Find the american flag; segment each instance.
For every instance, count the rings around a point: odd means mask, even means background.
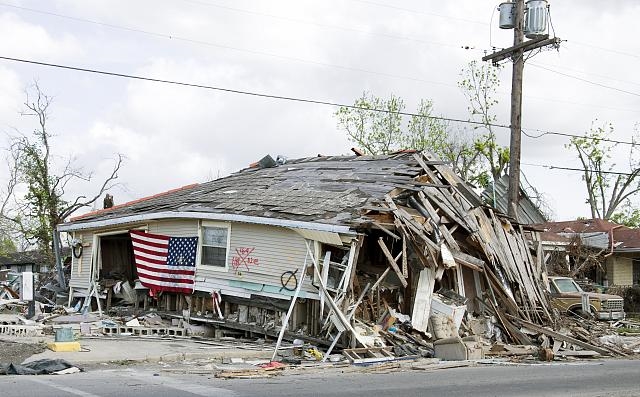
[[[142,285],[154,291],[165,291],[191,294],[194,288],[195,268],[197,244],[197,237],[172,237],[135,230],[131,230],[130,233],[132,241],[138,277]]]

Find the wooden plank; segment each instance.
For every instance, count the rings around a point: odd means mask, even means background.
[[[513,276],[510,281],[514,281],[521,287],[515,291],[521,298],[522,313],[531,321],[530,315],[537,306],[535,300],[531,298],[535,293],[528,277],[526,277],[526,269],[523,267],[524,259],[520,257],[520,253],[510,232],[511,224],[505,221],[506,229],[501,220],[497,219],[490,209],[491,219],[496,235],[500,242],[499,248],[502,250],[502,256],[507,260],[503,264],[503,268],[507,268]]]
[[[436,210],[428,199],[424,193],[424,191],[420,192],[418,195],[419,202],[425,209],[429,214],[433,221],[437,223],[440,223],[440,218],[442,218],[438,215]]]
[[[433,269],[429,268],[423,268],[420,273],[415,295],[413,309],[411,319],[411,324],[414,329],[426,333],[429,322],[431,302],[435,281],[435,273]]]
[[[402,272],[404,277],[407,278],[408,276],[408,268],[407,251],[407,247],[406,236],[403,235],[402,242],[402,249],[401,253],[402,257]]]
[[[432,231],[431,225],[427,228],[414,220],[412,216],[405,211],[397,207],[395,203],[392,198],[388,195],[385,196],[385,201],[393,211],[394,215],[396,219],[395,223],[397,227],[405,231],[405,233],[409,234],[405,228],[400,225],[405,225],[408,229],[409,227],[413,233],[418,235],[424,241],[429,243],[430,239],[426,236],[425,232],[429,232]],[[396,221],[402,221],[400,224]]]
[[[408,284],[406,279],[403,275],[401,270],[396,263],[392,255],[389,251],[381,236],[378,240],[378,243],[392,268],[396,273],[402,284],[406,288]]]
[[[491,286],[493,285],[497,287],[502,302],[510,312],[515,313],[519,313],[519,308],[517,304],[513,298],[509,295],[500,281],[493,272],[489,266],[483,267],[487,283],[493,294],[494,292]]]
[[[373,225],[380,230],[381,230],[396,240],[402,239],[401,238],[401,237],[394,233],[390,231],[390,230],[379,223],[375,221],[372,221],[371,224]]]
[[[431,166],[436,169],[448,183],[457,189],[471,205],[473,207],[479,206],[483,204],[481,198],[472,190],[468,186],[458,175],[452,172],[451,168],[447,166],[435,164]],[[420,165],[424,167],[424,160],[421,161],[416,158],[422,157],[428,161],[433,161],[434,159],[430,158],[430,155],[424,152],[414,155],[414,156]]]
[[[576,357],[591,357],[598,356],[601,354],[597,352],[592,350],[560,350],[554,354],[557,356]]]
[[[536,261],[535,264],[527,243],[526,244],[524,231],[521,225],[519,225],[518,230],[521,237],[519,240],[519,244],[520,250],[527,259],[527,269],[530,276],[530,280],[534,283],[533,286],[538,302],[538,307],[542,309],[546,319],[551,320],[552,316],[548,310],[550,303],[546,292],[546,288],[542,282],[542,275]]]
[[[384,348],[359,348],[355,349],[344,349],[343,354],[348,358],[351,363],[356,364],[360,364],[394,360],[395,356]]]
[[[555,340],[559,340],[567,342],[583,348],[587,350],[591,350],[599,353],[605,355],[611,355],[611,352],[603,348],[584,342],[580,340],[567,335],[561,334],[557,332],[530,322],[520,319],[514,318],[514,319],[533,331],[541,333],[551,337]]]
[[[452,254],[457,263],[464,266],[469,268],[478,272],[484,272],[483,267],[477,265],[462,258],[466,258],[471,256],[465,254],[466,256],[467,257],[462,257],[460,256],[461,252],[452,252]]]
[[[380,277],[377,280],[371,288],[370,290],[373,291],[375,290],[388,274],[391,269],[390,267],[387,267]]]
[[[445,226],[441,224],[439,227],[440,232],[445,240],[452,251],[461,251],[460,247],[457,242],[449,232],[449,231]]]
[[[352,251],[355,247],[355,251],[352,258],[350,257],[352,261],[353,266],[351,267],[351,271],[349,279],[349,290],[353,292],[353,286],[357,264],[359,256],[359,252],[363,244],[364,239],[364,235],[359,235],[354,245],[352,241]]]
[[[329,272],[330,264],[331,251],[327,251],[323,260],[321,274],[323,282],[326,284],[328,280],[328,276]],[[324,292],[320,292],[319,297],[320,295],[320,319],[324,318],[325,296]]]
[[[457,262],[458,261],[463,261],[480,268],[479,271],[483,271],[482,267],[483,267],[487,264],[482,260],[473,256],[460,251],[456,252],[452,252],[453,255]]]
[[[467,231],[471,232],[470,228],[466,221],[462,219],[462,218],[441,193],[437,189],[429,188],[424,188],[425,194],[428,194],[429,199],[439,208],[441,209],[448,218],[464,227]]]

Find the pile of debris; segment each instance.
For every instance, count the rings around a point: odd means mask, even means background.
[[[445,359],[471,359],[484,357],[485,353],[511,355],[509,346],[528,346],[522,351],[548,359],[554,354],[588,356],[593,352],[600,355],[625,356],[629,351],[596,341],[574,328],[559,330],[559,313],[552,311],[546,286],[546,275],[541,244],[525,239],[525,227],[487,206],[458,176],[436,159],[424,153],[415,153],[414,158],[422,169],[418,186],[397,186],[378,207],[367,209],[356,228],[368,227],[382,232],[376,242],[388,267],[382,272],[369,271],[363,267],[346,272],[338,285],[350,287],[336,292],[320,282],[319,288],[322,300],[329,303],[327,311],[321,302],[320,314],[324,321],[323,334],[332,343],[326,354],[331,354],[336,343],[339,348],[352,347],[342,351],[353,362],[385,361],[392,357],[439,357]],[[309,250],[316,278],[323,281],[322,269],[326,268]],[[352,338],[340,345],[344,332]],[[412,280],[411,273],[420,275]]]

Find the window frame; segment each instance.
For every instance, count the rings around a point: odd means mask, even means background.
[[[198,247],[196,264],[203,269],[223,272],[227,272],[229,267],[229,256],[231,241],[231,222],[220,222],[203,220],[199,222],[198,231]],[[227,229],[227,235],[225,261],[225,266],[213,266],[202,263],[203,255],[203,248],[210,245],[204,245],[204,227]]]

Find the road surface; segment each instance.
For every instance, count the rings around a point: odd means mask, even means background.
[[[122,397],[151,396],[157,397],[174,396],[275,396],[387,396],[391,397],[408,396],[579,396],[583,397],[600,396],[640,396],[640,361],[622,360],[610,360],[511,366],[497,365],[483,365],[476,367],[442,369],[433,371],[407,370],[388,373],[368,373],[310,370],[300,375],[279,376],[266,379],[238,379],[228,380],[218,379],[210,375],[171,372],[161,367],[137,366],[91,370],[79,374],[43,376],[0,376],[0,396],[30,397],[35,396],[71,396],[94,397],[117,396]]]

